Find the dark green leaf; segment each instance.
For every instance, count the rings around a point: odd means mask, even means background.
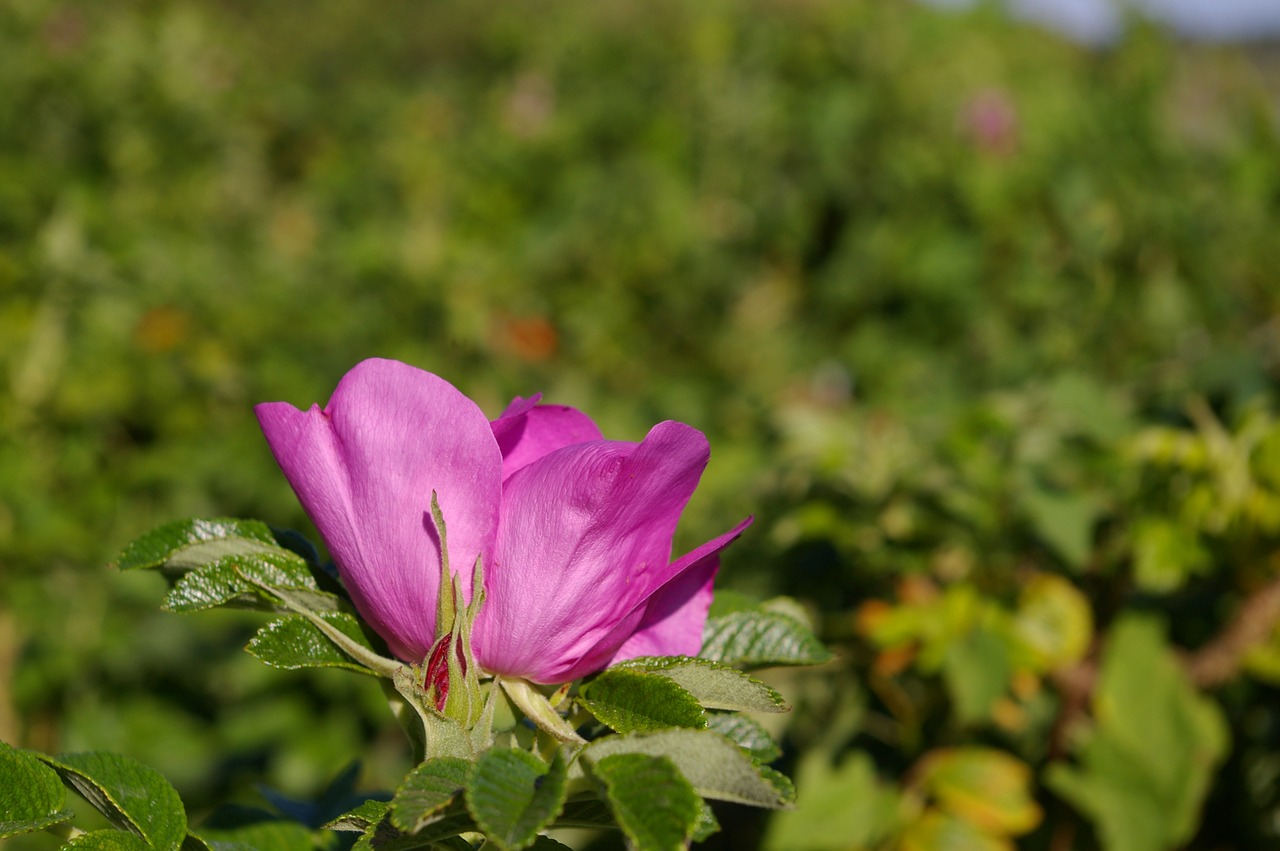
[[[41,759],[54,768],[63,779],[118,828],[133,832],[144,838],[157,851],[177,851],[187,834],[187,818],[177,791],[158,772],[125,756],[102,751],[61,755],[56,759],[41,755]]]
[[[463,833],[477,831],[477,825],[463,806],[451,810],[440,819],[429,824],[416,834],[408,834],[397,829],[387,817],[367,828],[353,846],[353,851],[409,851],[441,844],[453,848],[451,840]]]
[[[555,828],[617,828],[612,813],[604,802],[594,797],[566,801],[561,813],[551,825]]]
[[[322,611],[337,609],[339,602],[337,597],[319,590],[311,570],[302,559],[290,552],[280,551],[226,556],[198,569],[192,570],[179,577],[165,599],[164,608],[176,612],[194,612],[225,604],[270,611],[285,610],[276,600],[259,587],[283,588],[304,594],[311,609]]]
[[[570,847],[548,837],[540,834],[529,848],[533,851],[573,851]]]
[[[604,671],[584,687],[578,700],[599,720],[614,730],[624,733],[649,731],[674,727],[706,728],[705,714],[697,699],[680,685],[667,677],[648,674],[642,671],[616,667]]]
[[[70,849],[77,851],[156,851],[153,847],[136,834],[121,830],[104,829],[82,834],[68,841],[63,847],[63,851]]]
[[[164,568],[168,570],[190,570],[210,564],[228,556],[282,552],[269,527],[259,521],[228,518],[206,519],[194,518],[166,523],[129,543],[114,563],[121,570]]]
[[[735,612],[708,620],[705,626],[700,657],[735,667],[758,667],[774,665],[808,665],[824,663],[831,658],[831,654],[804,624],[794,618],[779,612],[757,610]]]
[[[563,807],[566,792],[567,766],[559,751],[550,766],[528,752],[511,749],[493,749],[484,753],[477,762],[465,796],[468,810],[490,840],[503,849],[520,849],[532,844],[538,833],[554,820]]]
[[[788,808],[793,800],[793,791],[779,780],[780,774],[757,764],[737,745],[725,738],[708,730],[684,730],[676,729],[647,734],[606,736],[593,742],[584,752],[584,758],[593,763],[612,755],[622,753],[638,753],[669,758],[693,786],[696,792],[705,797],[770,808]]]
[[[390,805],[386,802],[375,800],[367,800],[360,805],[323,825],[324,829],[339,831],[348,831],[363,832],[382,821],[387,814]]]
[[[390,808],[391,820],[397,828],[408,833],[416,833],[430,820],[434,819],[453,802],[469,781],[473,766],[468,760],[452,757],[440,757],[423,763],[415,768],[398,787]]]
[[[666,677],[674,681],[694,696],[701,705],[708,708],[741,711],[781,712],[788,710],[780,694],[765,684],[731,667],[706,659],[678,657],[644,657],[628,660],[610,669],[636,669]]]
[[[708,713],[708,728],[729,739],[748,752],[754,760],[760,763],[771,763],[781,755],[781,751],[764,727],[750,717],[736,713]]]
[[[603,785],[605,794],[617,822],[629,841],[629,846],[639,851],[676,851],[686,848],[699,820],[702,803],[693,788],[669,758],[635,753],[620,753],[592,762],[591,773]]]
[[[65,802],[65,789],[56,772],[27,752],[13,748],[4,742],[0,742],[0,838],[43,829],[70,819],[74,814],[62,808]]]
[[[340,667],[377,677],[376,672],[354,660],[336,646],[314,625],[301,615],[290,615],[263,626],[245,648],[248,652],[268,665],[285,669],[296,669],[308,667]],[[359,622],[352,616],[342,612],[319,612],[321,618],[364,647],[369,647],[369,642],[362,633]]]

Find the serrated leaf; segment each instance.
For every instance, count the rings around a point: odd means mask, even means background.
[[[533,851],[573,851],[570,847],[548,837],[540,834],[529,848]]]
[[[521,849],[533,843],[538,833],[554,820],[561,810],[565,800],[567,777],[567,765],[559,752],[549,766],[530,753],[512,749],[493,749],[484,753],[477,762],[465,795],[467,809],[490,840],[503,849]]]
[[[362,832],[382,821],[387,814],[390,804],[386,801],[370,800],[366,801],[349,811],[323,825],[324,829],[337,831]]]
[[[440,757],[420,764],[402,781],[390,806],[391,821],[398,829],[410,833],[418,832],[429,821],[435,818],[453,802],[466,786],[471,776],[473,763],[464,759],[452,757]]]
[[[591,743],[584,752],[584,758],[593,763],[612,755],[622,753],[638,753],[669,758],[693,786],[696,792],[704,797],[769,808],[785,808],[791,805],[793,792],[778,784],[778,774],[755,763],[744,751],[731,741],[709,730],[677,730],[643,734],[606,736]]]
[[[72,819],[73,813],[63,809],[66,790],[56,772],[40,761],[33,755],[0,742],[0,839],[10,836],[39,830]]]
[[[699,797],[700,812],[692,836],[693,842],[701,843],[722,829],[711,807],[705,800]]]
[[[341,650],[303,615],[290,615],[263,626],[246,646],[246,650],[265,664],[282,669],[297,669],[309,667],[335,667],[344,668],[372,676],[379,676],[377,672],[356,661]],[[373,652],[362,632],[358,621],[352,616],[342,612],[330,611],[316,615],[353,641]]]
[[[614,730],[623,733],[651,731],[673,727],[706,728],[705,712],[695,697],[672,679],[626,668],[614,667],[603,672],[583,687],[578,701],[599,720]]]
[[[731,667],[759,667],[775,665],[813,665],[829,661],[831,654],[804,624],[788,615],[772,611],[753,610],[732,612],[722,616],[708,619],[704,628],[701,658],[723,663]]]
[[[452,839],[462,833],[476,831],[476,826],[470,815],[463,809],[429,825],[417,834],[407,834],[395,828],[388,817],[366,829],[353,846],[352,851],[411,851],[415,849],[440,846],[452,847]]]
[[[261,587],[288,589],[305,596],[310,609],[320,611],[336,610],[339,605],[339,597],[319,590],[311,570],[301,558],[293,553],[282,551],[226,556],[198,569],[191,570],[177,579],[165,599],[164,608],[173,612],[187,613],[224,605],[270,611],[286,610],[270,595],[263,591]]]
[[[676,656],[672,657],[640,657],[622,662],[609,669],[637,669],[671,679],[693,695],[703,707],[713,709],[741,711],[784,712],[788,709],[781,695],[765,684],[734,668],[706,659]]]
[[[269,527],[260,521],[229,518],[204,519],[192,518],[168,523],[147,533],[128,544],[113,564],[120,570],[152,569],[157,568],[188,570],[206,565],[228,556],[257,554],[282,551]]]
[[[591,774],[603,785],[605,796],[619,826],[627,837],[629,846],[637,851],[678,851],[687,847],[699,819],[702,803],[693,788],[669,758],[635,753],[619,753],[591,763]]]
[[[49,765],[74,789],[118,828],[132,832],[142,837],[157,851],[177,851],[187,834],[187,820],[181,799],[171,784],[156,771],[128,757],[107,752],[87,752],[61,755],[56,758],[41,755],[40,759]]]
[[[121,830],[103,829],[82,834],[71,839],[62,846],[63,851],[70,849],[77,851],[156,851],[148,842],[136,834]]]
[[[747,716],[735,713],[709,713],[708,718],[708,728],[729,739],[749,753],[753,759],[762,764],[773,762],[781,756],[781,750],[766,729],[753,719]]]

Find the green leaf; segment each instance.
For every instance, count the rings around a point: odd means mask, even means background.
[[[702,803],[693,788],[669,758],[635,753],[619,753],[591,763],[591,774],[603,785],[606,797],[619,826],[627,837],[629,846],[638,851],[675,851],[686,848],[699,820]]]
[[[371,799],[366,801],[349,811],[323,825],[323,829],[338,831],[348,831],[363,832],[382,821],[387,814],[390,803]]]
[[[290,615],[263,626],[246,646],[246,650],[265,664],[282,669],[297,669],[309,667],[335,667],[344,668],[372,676],[379,676],[377,672],[356,661],[339,648],[303,615]],[[342,612],[331,611],[316,614],[324,621],[361,646],[373,652],[355,617]]]
[[[188,572],[177,579],[165,599],[164,608],[173,612],[188,613],[230,604],[238,607],[281,612],[281,605],[258,586],[285,588],[306,594],[311,609],[323,611],[338,609],[339,597],[320,590],[309,566],[296,554],[282,551],[226,556],[200,568]]]
[[[756,764],[744,751],[731,741],[708,730],[675,729],[643,734],[606,736],[591,743],[583,754],[590,764],[619,753],[638,753],[669,758],[693,786],[696,792],[704,797],[769,808],[784,808],[790,806],[794,794],[778,773]]]
[[[671,679],[690,693],[706,708],[741,711],[783,712],[788,710],[781,695],[765,684],[734,668],[705,659],[678,656],[674,657],[642,657],[629,660],[614,666],[609,670],[626,669],[637,669]]]
[[[133,832],[145,839],[157,851],[177,851],[187,834],[187,819],[181,800],[176,791],[158,772],[125,756],[103,752],[88,752],[40,758],[58,772],[64,782],[73,788],[118,828]]]
[[[503,849],[521,849],[533,843],[538,833],[554,820],[561,810],[565,801],[567,777],[567,765],[559,752],[550,766],[526,751],[499,748],[487,751],[478,760],[466,791],[466,805],[472,816],[490,840]]]
[[[121,570],[164,568],[168,570],[190,570],[211,564],[229,556],[241,556],[283,552],[270,528],[260,521],[228,518],[206,519],[194,518],[167,523],[130,542],[116,560],[114,565]]]
[[[648,674],[641,671],[616,667],[606,670],[582,687],[578,701],[603,723],[620,733],[641,732],[676,727],[706,728],[705,713],[695,697],[679,684],[667,677]]]
[[[206,841],[214,851],[240,851],[247,848],[256,851],[314,851],[316,843],[314,833],[305,826],[297,822],[281,819],[272,819],[233,828],[224,829],[202,828],[199,837]]]
[[[947,643],[944,652],[942,672],[954,704],[956,717],[963,725],[987,719],[996,700],[1006,692],[1011,674],[1008,647],[998,634],[983,628],[977,628]]]
[[[1132,615],[1119,619],[1110,630],[1093,699],[1094,729],[1083,739],[1077,767],[1060,762],[1050,765],[1045,779],[1049,787],[1095,822],[1104,847],[1113,851],[1160,851],[1181,846],[1195,833],[1199,812],[1216,768],[1228,746],[1228,731],[1219,706],[1195,690],[1165,642],[1161,625],[1153,619]]]
[[[749,753],[754,760],[762,764],[772,762],[781,756],[781,750],[763,726],[750,717],[736,713],[708,713],[708,728],[729,739]]]
[[[453,757],[440,757],[420,764],[402,781],[390,806],[391,821],[397,828],[408,833],[416,833],[429,821],[435,818],[453,802],[466,786],[471,776],[473,765],[470,761]]]
[[[784,851],[795,848],[859,848],[876,847],[892,831],[899,802],[898,792],[878,782],[872,758],[861,752],[853,752],[837,767],[831,766],[825,753],[812,751],[803,756],[797,767],[798,800],[796,809],[775,814],[769,821],[764,846],[769,851]]]
[[[607,805],[593,794],[590,798],[571,799],[566,802],[561,812],[553,822],[552,827],[563,828],[616,829],[617,825]]]
[[[696,843],[701,843],[722,829],[710,805],[699,796],[699,815],[695,825],[692,840]]]
[[[70,849],[77,851],[156,851],[147,841],[135,834],[121,830],[103,829],[82,834],[71,839],[62,846],[63,851]]]
[[[74,813],[63,809],[66,797],[65,789],[56,772],[41,762],[33,755],[0,742],[0,839],[45,828],[71,819]]]
[[[1039,824],[1042,813],[1032,794],[1030,766],[1011,755],[997,749],[975,746],[942,748],[932,751],[923,759],[914,772],[920,786],[936,800],[939,809],[970,823],[991,834],[1015,836],[1027,833]]]
[[[789,615],[771,611],[755,610],[734,612],[722,616],[708,619],[704,628],[701,658],[723,663],[731,667],[759,667],[775,665],[807,665],[820,664],[829,660],[832,655],[804,624]]]

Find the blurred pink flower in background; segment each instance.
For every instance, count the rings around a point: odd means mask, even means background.
[[[1003,157],[1013,155],[1018,148],[1019,136],[1019,119],[1016,106],[1006,91],[996,88],[989,88],[981,91],[970,97],[961,107],[960,122],[962,132],[969,136],[977,148],[984,153]]]

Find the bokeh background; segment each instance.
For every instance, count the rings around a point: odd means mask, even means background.
[[[278,673],[239,652],[259,619],[221,612],[183,618],[158,612],[162,582],[105,567],[130,538],[175,517],[234,515],[312,531],[266,449],[250,410],[257,401],[323,402],[343,372],[365,356],[397,357],[445,376],[495,416],[512,396],[534,393],[587,410],[612,437],[637,440],[659,419],[681,419],[709,433],[714,457],[676,543],[686,549],[753,513],[757,524],[726,556],[721,585],[760,598],[787,594],[803,604],[839,658],[820,670],[771,675],[797,706],[782,723],[783,769],[799,775],[802,809],[779,817],[723,809],[720,848],[1270,848],[1280,841],[1280,559],[1280,423],[1275,419],[1280,356],[1280,53],[1273,43],[1200,44],[1137,21],[1105,44],[1079,44],[984,5],[962,11],[889,0],[745,0],[402,4],[4,0],[0,15],[0,740],[44,750],[116,749],[158,768],[177,785],[196,821],[222,801],[259,802],[256,782],[305,797],[358,758],[364,789],[392,788],[409,758],[375,685],[339,672]]]

